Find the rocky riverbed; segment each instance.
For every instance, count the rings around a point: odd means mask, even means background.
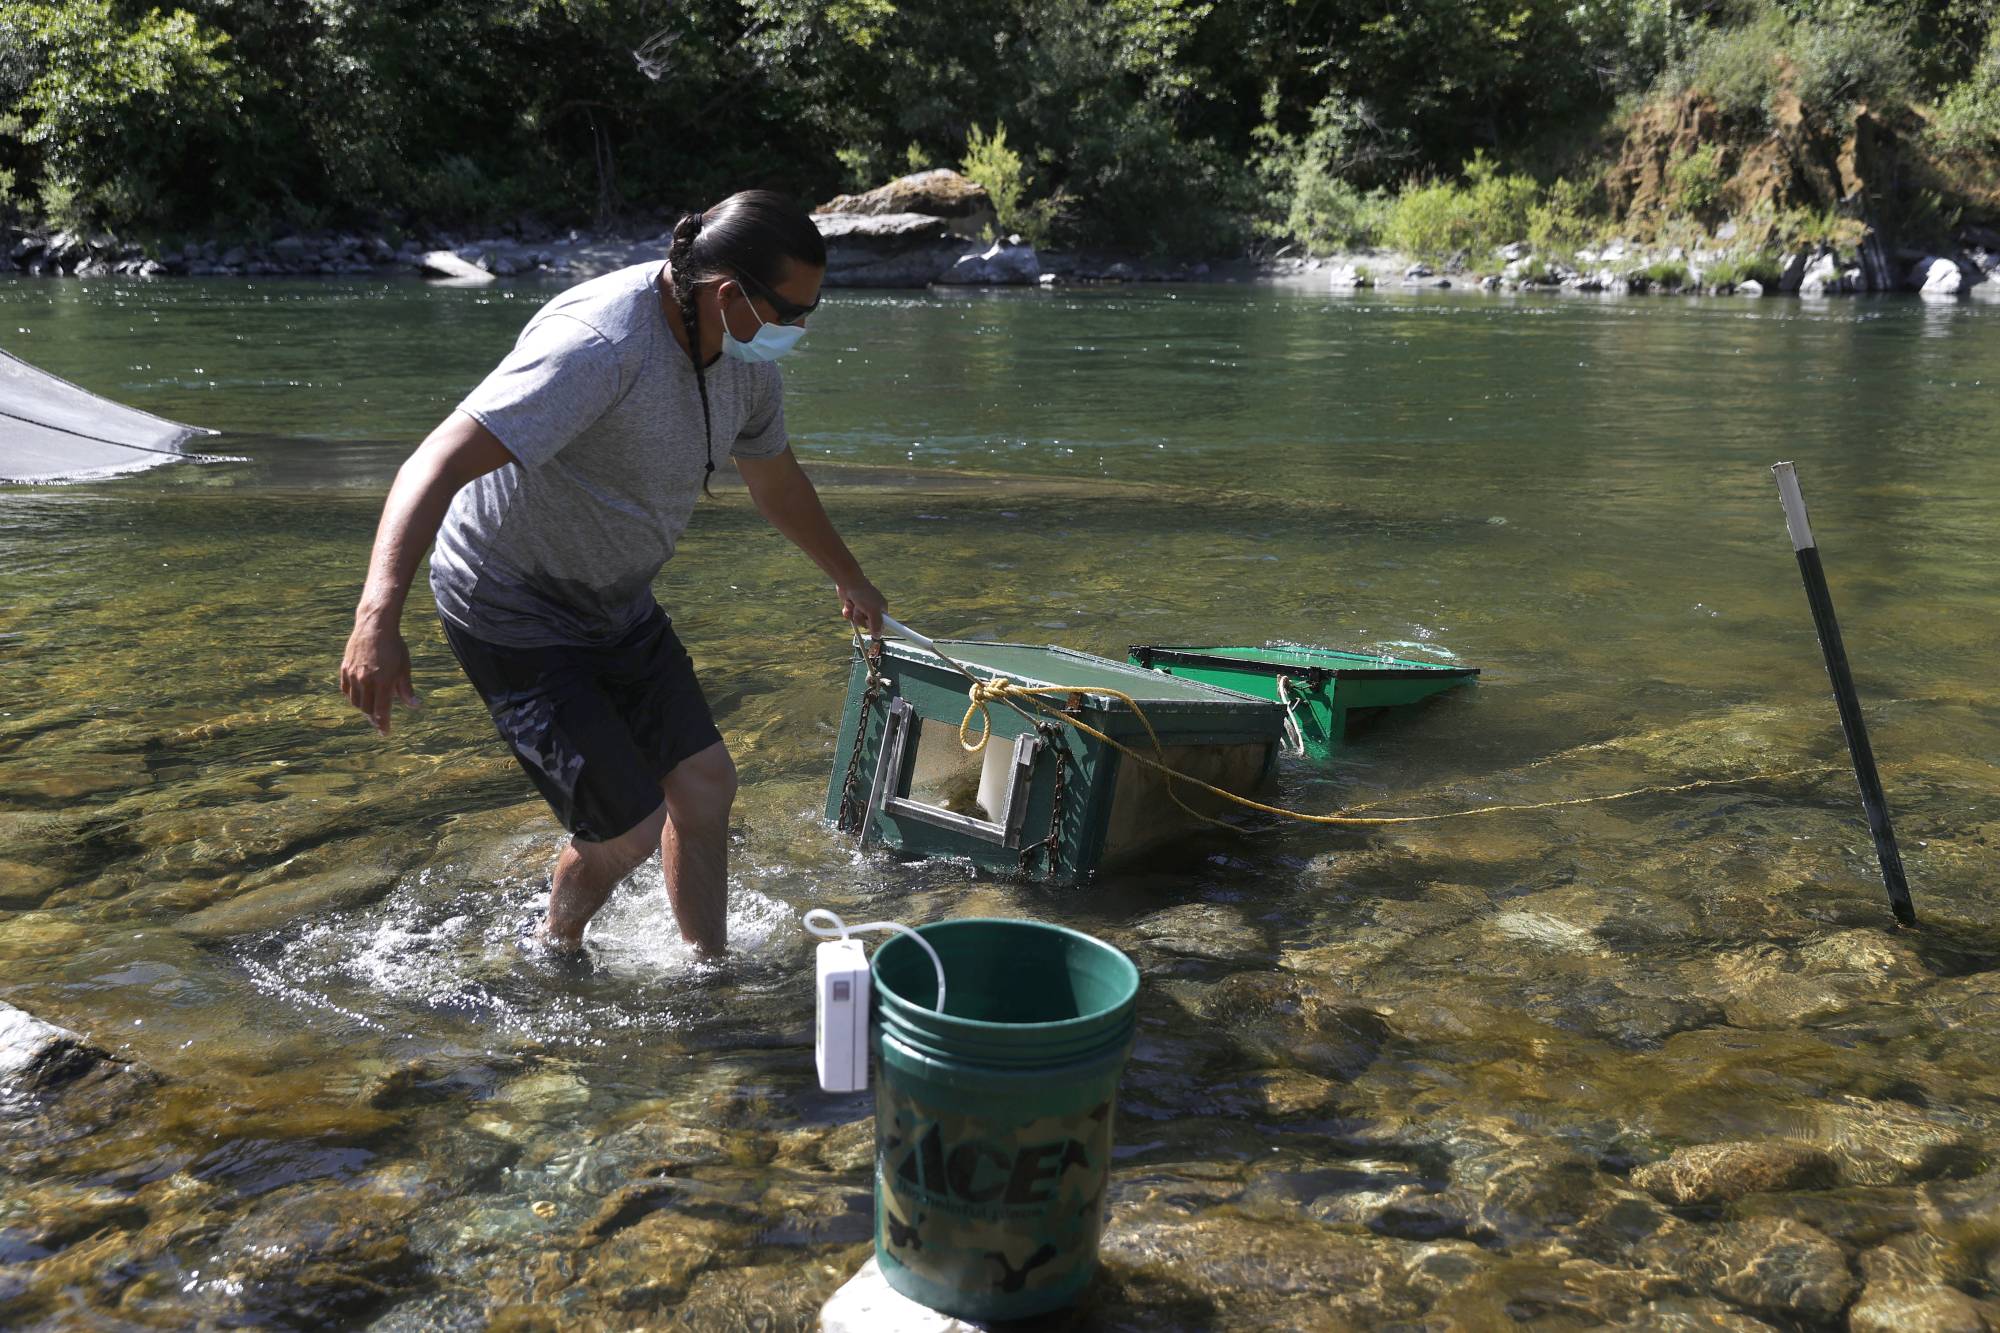
[[[806,907],[861,920],[1021,915],[1070,924],[1123,947],[1142,969],[1139,1039],[1121,1089],[1103,1268],[1084,1326],[1143,1329],[1978,1330],[2000,1321],[2000,751],[1989,668],[1996,576],[1983,309],[1908,304],[1752,321],[1725,303],[1667,304],[1639,319],[1590,301],[1340,300],[1271,288],[849,303],[836,350],[791,375],[806,456],[859,437],[874,451],[820,479],[848,534],[924,629],[1109,651],[1171,635],[1303,638],[1482,665],[1480,684],[1369,731],[1330,769],[1286,761],[1277,795],[1299,809],[1425,814],[1744,777],[1672,795],[1356,830],[1266,823],[1181,844],[1165,860],[1070,891],[856,851],[820,822],[848,660],[819,577],[724,483],[661,582],[746,779],[733,841],[732,962],[704,968],[672,939],[655,865],[634,876],[595,928],[589,969],[562,968],[521,946],[559,840],[428,623],[409,622],[424,708],[376,739],[329,688],[382,492],[417,424],[435,419],[445,344],[476,375],[523,307],[363,282],[146,287],[159,322],[134,329],[128,281],[52,289],[20,320],[58,350],[111,345],[105,381],[182,382],[240,428],[217,444],[244,461],[0,495],[0,645],[32,671],[0,673],[0,1001],[65,1031],[0,1016],[0,1327],[804,1328],[870,1249],[871,1104],[815,1088]],[[1923,924],[1892,930],[1768,475],[1772,417],[1793,421]],[[901,462],[914,440],[965,449],[951,474]],[[259,436],[275,404],[339,436]],[[187,341],[224,374],[198,380],[159,348]]]
[[[13,1019],[0,1069],[0,1321],[26,1329],[89,1321],[141,1326],[614,1327],[669,1318],[692,1328],[802,1328],[868,1253],[873,1131],[866,1100],[813,1089],[797,974],[807,944],[755,885],[771,877],[848,886],[821,900],[852,916],[1049,915],[1035,887],[982,882],[958,870],[857,861],[813,819],[823,755],[761,785],[748,817],[767,832],[739,854],[736,966],[704,977],[650,942],[659,909],[640,889],[608,923],[594,974],[555,971],[519,950],[554,840],[531,803],[477,814],[513,777],[491,752],[422,737],[387,782],[354,766],[333,701],[285,698],[286,666],[238,712],[167,708],[122,717],[79,705],[111,663],[48,657],[43,703],[6,719],[0,739],[66,735],[61,760],[9,759],[0,963],[18,1000],[52,995],[79,1035]],[[2000,1326],[2000,946],[1989,923],[1991,824],[1918,817],[1912,871],[1925,885],[1926,930],[1893,932],[1859,857],[1838,771],[1715,793],[1672,819],[1410,826],[1297,856],[1219,841],[1194,851],[1195,874],[1139,875],[1060,908],[1061,917],[1126,948],[1145,974],[1139,1044],[1122,1089],[1104,1275],[1089,1304],[1093,1326],[1963,1330]],[[1766,768],[1822,728],[1818,716],[1755,706],[1554,758],[1570,787],[1601,789]],[[1907,799],[1994,781],[1991,763],[1936,758],[1898,770]],[[787,710],[751,701],[726,714],[748,754],[793,732]],[[385,842],[370,832],[399,809],[464,810],[429,838]],[[92,976],[158,1002],[94,1010],[75,984]],[[213,596],[152,633],[231,611]]]

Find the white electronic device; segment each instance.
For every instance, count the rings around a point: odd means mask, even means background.
[[[871,979],[867,960],[860,940],[844,938],[822,942],[817,946],[816,991],[817,1026],[816,1060],[820,1086],[828,1092],[856,1092],[868,1087],[868,1043]]]

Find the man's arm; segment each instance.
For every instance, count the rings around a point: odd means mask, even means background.
[[[884,597],[864,575],[859,564],[832,525],[815,490],[789,447],[769,458],[736,457],[735,462],[756,505],[768,522],[802,551],[837,585],[843,617],[865,633],[878,634],[886,604]]]
[[[440,424],[402,466],[384,504],[364,585],[340,670],[341,691],[383,735],[389,734],[391,701],[399,697],[408,708],[420,706],[412,686],[409,655],[400,628],[402,610],[419,561],[432,543],[453,498],[467,483],[516,460],[495,436],[474,419],[456,411]]]

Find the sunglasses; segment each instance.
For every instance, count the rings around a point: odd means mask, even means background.
[[[745,287],[754,289],[755,294],[766,300],[776,313],[781,324],[798,324],[812,314],[820,304],[820,299],[803,306],[785,299],[760,281],[740,270],[732,271],[732,276]]]

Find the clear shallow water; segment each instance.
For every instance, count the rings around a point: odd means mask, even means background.
[[[380,742],[332,685],[382,492],[403,454],[498,356],[548,287],[480,293],[392,283],[0,284],[0,345],[99,392],[226,432],[209,446],[243,460],[0,498],[0,998],[82,1030],[162,1076],[94,1119],[84,1098],[0,1128],[0,1316],[59,1324],[68,1310],[176,1327],[204,1319],[470,1326],[492,1318],[790,1327],[866,1252],[867,1103],[812,1086],[805,907],[865,916],[1038,915],[1091,931],[1131,951],[1147,978],[1140,1045],[1126,1082],[1100,1323],[1583,1327],[1707,1306],[1801,1326],[1838,1321],[1887,1246],[1923,1247],[1921,1274],[1974,1302],[2000,1289],[1978,1213],[2000,1140],[2000,933],[1993,928],[2000,715],[1992,682],[2000,476],[1992,429],[2000,316],[1976,306],[1361,295],[1266,287],[833,297],[787,377],[792,432],[841,527],[902,616],[924,632],[1049,642],[1120,656],[1128,643],[1276,638],[1454,657],[1486,669],[1480,685],[1372,732],[1329,771],[1288,765],[1281,794],[1296,807],[1428,811],[1842,764],[1839,737],[1767,465],[1799,462],[1926,929],[1892,937],[1850,780],[1836,770],[1618,803],[1359,832],[1276,825],[1203,840],[1164,866],[1065,892],[856,854],[819,824],[847,655],[827,589],[732,489],[705,506],[660,586],[742,767],[728,963],[698,966],[673,937],[654,866],[639,872],[593,928],[594,967],[581,976],[519,951],[559,834],[504,755],[428,618],[407,623],[426,708]],[[1634,1188],[1632,1169],[1686,1145],[1781,1137],[1827,1155],[1833,1177],[1674,1212]],[[1713,1273],[1775,1217],[1815,1229],[1856,1286],[1831,1305],[1735,1287]]]

